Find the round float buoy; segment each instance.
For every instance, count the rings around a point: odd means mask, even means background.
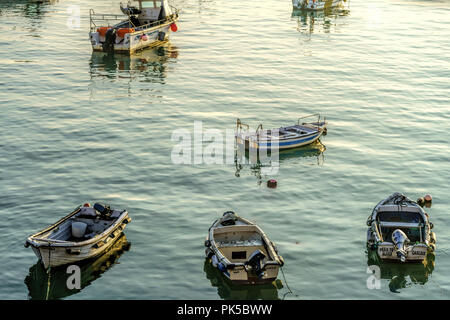
[[[272,188],[276,188],[277,186],[277,181],[275,179],[271,179],[267,181],[267,187]]]
[[[429,194],[425,195],[424,198],[425,202],[431,202],[432,200],[432,196]]]
[[[424,198],[420,197],[422,198],[418,198],[416,202],[421,206],[423,206],[425,202]]]
[[[178,29],[176,24],[174,23],[173,23],[170,25],[171,31],[176,32]]]
[[[82,206],[85,207],[90,207],[90,204],[88,203],[86,203]]]

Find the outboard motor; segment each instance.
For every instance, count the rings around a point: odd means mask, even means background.
[[[94,204],[94,209],[98,211],[101,215],[103,217],[105,217],[109,215],[111,211],[110,207],[108,205],[104,205],[97,203]]]
[[[237,220],[237,215],[232,211],[228,211],[224,213],[222,219],[221,218],[221,223],[223,226],[234,225],[236,220]]]
[[[254,273],[259,277],[257,278],[261,278],[263,277],[265,273],[264,273],[262,264],[263,260],[266,256],[265,255],[261,250],[257,249],[250,256],[248,260],[245,264],[250,265]]]
[[[398,229],[397,229],[393,231],[392,236],[392,240],[394,244],[394,249],[397,255],[401,262],[405,262],[406,260],[406,255],[405,245],[409,243],[410,241],[406,235],[402,230]]]
[[[110,30],[109,28],[105,35],[105,40],[103,44],[102,43],[102,48],[104,52],[110,52],[108,53],[114,52],[114,46],[116,39],[116,29],[112,28]]]

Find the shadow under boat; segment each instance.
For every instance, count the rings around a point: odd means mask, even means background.
[[[148,81],[152,79],[159,79],[160,82],[167,76],[167,64],[170,59],[176,59],[178,56],[178,48],[170,44],[170,42],[167,42],[163,45],[158,47],[145,49],[130,55],[118,53],[93,52],[90,61],[90,73],[92,78],[126,78],[132,80],[138,78],[144,81]]]
[[[30,19],[31,24],[32,23],[40,19],[44,16],[47,11],[46,9],[48,5],[52,5],[58,2],[60,0],[14,0],[12,1],[0,1],[0,17],[5,13],[1,12],[4,11],[7,13],[10,11],[20,13],[26,18]]]
[[[207,279],[211,282],[211,286],[217,287],[217,292],[221,299],[228,300],[280,300],[278,291],[283,288],[282,280],[277,279],[271,283],[256,285],[236,285],[224,277],[222,273],[218,269],[213,266],[209,259],[205,259],[204,264],[204,270]]]
[[[235,152],[235,177],[241,177],[241,172],[244,168],[248,168],[253,176],[254,175],[258,178],[258,182],[260,185],[263,175],[269,175],[273,172],[274,166],[276,166],[294,159],[305,158],[315,158],[317,166],[323,165],[324,161],[324,153],[326,149],[325,145],[319,140],[318,140],[308,145],[292,149],[280,150],[278,153],[277,159],[271,159],[271,154],[269,153],[262,156],[256,151],[253,153],[239,145],[238,146]]]
[[[298,9],[294,7],[290,18],[297,18],[298,28],[299,31],[308,33],[312,33],[316,30],[313,29],[318,26],[322,26],[325,33],[330,33],[333,25],[335,26],[338,18],[348,16],[350,11],[348,7],[340,8],[330,8],[322,10],[316,11],[307,10],[303,9]]]
[[[420,262],[399,263],[387,261],[382,261],[374,250],[368,250],[368,260],[367,262],[368,266],[378,266],[380,269],[380,279],[389,280],[389,291],[396,293],[400,293],[399,289],[404,289],[413,285],[425,285],[431,276],[435,266],[435,252],[429,252],[424,260]]]
[[[42,263],[39,261],[29,269],[29,273],[24,281],[28,288],[29,292],[28,297],[32,300],[46,300],[59,299],[70,296],[79,292],[89,285],[114,265],[125,251],[129,251],[131,245],[128,241],[125,234],[122,234],[116,241],[109,250],[99,257],[72,264],[80,267],[80,289],[69,289],[67,285],[67,280],[74,273],[67,273],[67,266],[64,266],[52,268],[47,272]]]

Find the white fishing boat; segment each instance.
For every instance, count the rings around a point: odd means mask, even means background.
[[[240,119],[237,119],[236,138],[237,145],[244,145],[245,149],[261,149],[272,150],[277,148],[281,150],[286,149],[294,148],[310,144],[318,140],[326,131],[327,122],[325,118],[322,119],[319,114],[315,114],[299,118],[297,124],[276,129],[264,130],[262,124],[257,127],[256,131],[251,131],[247,124],[242,123]],[[313,122],[304,122],[300,123],[300,120],[317,116],[317,121]]]
[[[80,288],[75,290],[67,287],[67,280],[69,275],[65,266],[57,267],[46,269],[40,261],[30,267],[29,272],[24,281],[27,286],[29,291],[28,296],[31,300],[52,300],[61,299],[76,294],[81,291],[86,287],[90,285],[104,273],[116,264],[123,253],[130,250],[131,243],[127,241],[126,235],[122,233],[110,248],[97,257],[79,262],[72,263],[80,268]]]
[[[429,215],[414,201],[399,193],[395,193],[377,204],[372,213],[368,218],[367,223],[369,227],[367,234],[367,245],[369,250],[375,251],[380,259],[385,260],[391,260],[404,262],[409,261],[422,261],[426,258],[427,253],[435,250],[436,238],[434,232],[430,232],[434,225],[429,221]]]
[[[346,0],[292,0],[293,7],[299,9],[316,11],[317,10],[324,10],[332,8],[343,7]]]
[[[279,269],[284,265],[284,260],[278,253],[274,243],[270,241],[262,230],[255,224],[245,219],[238,216],[233,211],[229,211],[224,213],[223,217],[215,221],[210,228],[205,243],[206,248],[205,252],[207,259],[210,259],[213,266],[219,270],[223,275],[234,283],[246,284],[265,283],[274,281],[277,277]]]
[[[123,15],[110,14],[97,14],[91,8],[90,13],[90,40],[94,51],[117,52],[130,54],[134,52],[142,49],[159,45],[165,42],[168,39],[170,31],[177,32],[178,10],[169,5],[168,0],[133,0],[139,4],[133,7],[130,1],[125,8],[122,3],[120,5]]]
[[[25,247],[31,246],[35,254],[42,262],[46,268],[64,265],[99,256],[112,246],[131,219],[128,214],[128,210],[114,210],[100,204],[95,204],[92,208],[88,203],[83,206],[79,206],[71,213],[45,229],[34,234],[26,240]]]

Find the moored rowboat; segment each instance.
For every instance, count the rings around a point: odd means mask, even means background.
[[[42,262],[46,268],[64,265],[95,257],[100,255],[113,245],[115,241],[122,232],[131,219],[128,214],[128,210],[115,210],[111,209],[107,206],[96,204],[92,208],[88,203],[83,206],[79,206],[71,213],[45,229],[32,235],[26,240],[25,247],[31,246],[35,254]]]
[[[323,120],[319,114],[315,114],[299,118],[297,124],[280,128],[264,130],[261,123],[255,131],[250,131],[249,126],[241,122],[240,119],[237,119],[236,136],[236,141],[238,145],[245,145],[245,149],[263,149],[267,150],[286,149],[294,148],[310,144],[316,141],[326,132],[327,123],[324,117]],[[304,122],[300,123],[301,119],[317,116],[317,121],[313,122]]]
[[[205,242],[206,250],[205,249],[206,258],[211,260],[212,265],[218,269],[223,275],[234,283],[247,284],[273,282],[277,277],[279,269],[284,265],[284,260],[278,253],[274,243],[270,241],[266,235],[258,226],[246,219],[239,217],[232,210],[224,213],[223,217],[216,220],[210,228]]]

